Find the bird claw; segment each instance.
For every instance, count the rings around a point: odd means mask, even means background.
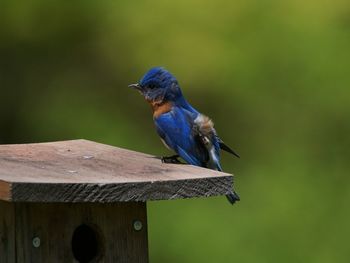
[[[161,157],[161,159],[162,163],[166,163],[179,164],[182,162],[179,160],[178,159],[179,156],[178,155],[174,155],[172,156],[167,157],[165,156]]]

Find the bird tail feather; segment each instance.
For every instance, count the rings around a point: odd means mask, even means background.
[[[236,201],[240,201],[240,198],[238,194],[234,191],[233,191],[225,196],[227,197],[227,198],[229,202],[233,205]]]

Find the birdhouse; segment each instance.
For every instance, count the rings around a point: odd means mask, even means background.
[[[146,154],[84,140],[66,141],[34,144],[0,145],[0,263],[22,263],[27,262],[40,263],[77,262],[81,263],[96,262],[148,262],[147,220],[146,201],[225,195],[232,189],[233,179],[232,175],[194,166],[174,164],[163,164],[159,158]]]

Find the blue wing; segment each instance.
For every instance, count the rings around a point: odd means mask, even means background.
[[[199,140],[197,135],[193,133],[193,123],[195,116],[194,114],[181,107],[174,106],[171,111],[163,114],[154,120],[156,125],[157,131],[160,136],[166,143],[170,147],[186,161],[190,164],[198,166],[205,166],[208,159],[208,151],[202,144]]]

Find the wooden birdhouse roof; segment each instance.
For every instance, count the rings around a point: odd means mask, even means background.
[[[174,164],[163,164],[159,157],[85,140],[66,141],[30,144],[0,145],[0,200],[16,202],[109,202],[132,201],[164,200],[182,198],[215,196],[227,194],[232,188],[233,180],[232,175],[190,165]]]

